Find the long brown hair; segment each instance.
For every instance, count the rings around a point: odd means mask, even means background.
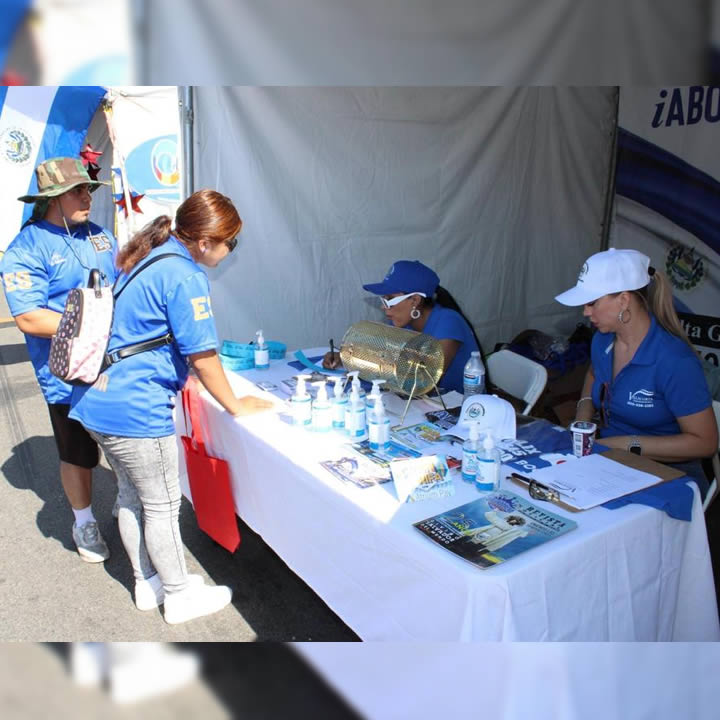
[[[202,189],[189,196],[178,208],[175,218],[175,228],[171,231],[172,220],[166,215],[158,217],[136,234],[118,254],[116,261],[118,268],[126,274],[130,271],[155,248],[165,243],[171,234],[175,235],[190,251],[201,239],[214,245],[233,239],[242,229],[242,221],[230,198],[214,190]]]

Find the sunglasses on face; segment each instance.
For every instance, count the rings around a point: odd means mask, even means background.
[[[392,298],[388,299],[381,296],[380,298],[383,308],[388,309],[400,303],[413,295],[417,295],[425,298],[427,294],[420,292],[414,292],[402,295]]]
[[[228,248],[229,252],[231,252],[236,248],[238,241],[237,237],[235,237],[230,240],[225,240],[224,243]]]

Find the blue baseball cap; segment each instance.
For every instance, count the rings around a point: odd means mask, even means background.
[[[419,261],[400,260],[395,262],[390,268],[383,281],[379,283],[364,284],[362,288],[376,295],[388,295],[396,293],[404,293],[419,292],[424,293],[427,298],[432,298],[440,282],[437,274],[431,269]]]

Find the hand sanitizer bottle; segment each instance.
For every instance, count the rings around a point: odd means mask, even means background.
[[[372,387],[371,392],[367,395],[366,400],[366,407],[369,415],[370,412],[375,406],[377,399],[381,398],[381,394],[380,385],[386,381],[384,380],[377,379],[372,381]]]
[[[265,341],[262,330],[259,330],[255,333],[257,338],[254,353],[254,358],[255,368],[262,370],[269,369],[269,349]]]
[[[367,439],[367,425],[365,401],[360,394],[360,383],[357,370],[349,374],[353,376],[349,400],[345,418],[346,431],[353,442],[359,442]]]
[[[488,433],[483,441],[483,449],[477,453],[477,471],[475,484],[477,489],[482,492],[489,492],[498,490],[499,486],[501,461],[499,451],[495,446],[492,434]]]
[[[312,404],[312,429],[317,432],[328,432],[332,425],[332,409],[327,394],[326,381],[322,380],[312,384],[317,388],[317,393],[316,398]]]
[[[368,431],[370,448],[376,450],[383,450],[387,449],[390,443],[390,425],[388,417],[386,415],[382,396],[378,395],[373,408],[368,413]]]
[[[295,393],[290,400],[293,425],[305,427],[310,425],[312,417],[311,412],[311,397],[306,389],[306,381],[310,377],[306,375],[298,375]]]
[[[345,417],[348,404],[348,400],[347,396],[344,392],[344,386],[346,379],[344,376],[331,376],[334,384],[332,403],[332,427],[338,429],[345,429]]]
[[[470,424],[470,433],[469,437],[464,443],[463,448],[461,472],[462,479],[470,484],[476,482],[478,447],[479,427],[477,422]]]

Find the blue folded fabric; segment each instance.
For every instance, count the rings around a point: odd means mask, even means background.
[[[654,507],[665,512],[671,517],[682,520],[690,521],[694,494],[693,488],[687,483],[691,480],[687,475],[679,478],[661,483],[602,504],[604,508],[615,509],[631,503],[639,503]]]

